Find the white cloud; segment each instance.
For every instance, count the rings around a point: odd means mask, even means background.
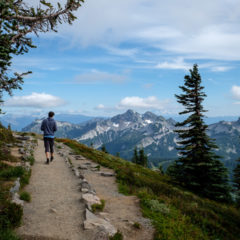
[[[176,70],[180,69],[185,70],[190,70],[188,69],[192,68],[192,64],[189,64],[185,62],[184,61],[182,58],[179,58],[174,61],[172,62],[167,62],[167,61],[157,64],[155,67],[159,69],[169,69]]]
[[[100,110],[105,109],[105,106],[103,104],[99,104],[95,109]]]
[[[162,114],[169,114],[176,113],[179,111],[178,107],[173,104],[171,100],[168,99],[160,100],[155,96],[151,96],[144,98],[137,96],[129,96],[131,97],[126,97],[122,99],[119,103],[114,106],[108,106],[101,104],[100,104],[94,108],[95,110],[102,111],[108,113],[115,113],[122,112],[122,110],[132,109],[138,111],[156,111]]]
[[[65,104],[65,102],[64,100],[60,98],[49,94],[43,93],[37,93],[33,92],[31,95],[25,96],[15,96],[7,100],[4,104],[4,106],[9,107],[22,107],[39,108],[43,108],[56,107],[61,106]]]
[[[236,104],[240,104],[240,86],[234,85],[233,85],[231,89],[231,93],[233,98],[234,99],[238,101],[234,103]]]
[[[130,97],[126,97],[121,100],[117,107],[121,109],[123,108],[129,109],[127,108],[147,109],[151,109],[164,110],[167,104],[168,105],[170,101],[169,100],[165,100],[161,101],[154,96],[146,97],[148,98],[142,98],[137,96],[134,96]]]
[[[76,76],[74,80],[75,83],[84,84],[88,84],[106,82],[121,83],[125,81],[128,78],[124,75],[116,74],[105,72],[98,71],[96,70],[92,70],[91,72],[82,74]]]
[[[224,66],[214,66],[216,67],[212,67],[211,70],[211,71],[216,72],[224,72],[229,70],[233,68],[234,67]]]
[[[65,24],[59,27],[59,34],[54,36],[62,36],[62,38],[72,41],[71,46],[98,46],[107,45],[113,48],[129,41],[134,42],[142,43],[147,47],[157,46],[161,52],[163,50],[173,53],[179,53],[189,57],[214,59],[229,60],[240,60],[240,36],[239,32],[240,24],[240,8],[239,1],[235,0],[204,0],[200,1],[182,0],[171,0],[163,2],[158,0],[133,0],[123,1],[101,0],[87,0],[76,14],[78,18],[72,26]],[[116,54],[132,54],[132,51],[127,50],[124,52],[115,51]],[[57,3],[57,0],[52,1]]]

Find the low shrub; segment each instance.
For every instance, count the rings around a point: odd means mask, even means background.
[[[25,161],[29,162],[31,166],[34,165],[35,160],[33,156],[31,156],[33,155],[29,156],[25,159]]]
[[[105,206],[105,200],[101,200],[103,199],[99,200],[101,201],[101,204],[95,204],[91,205],[92,212],[95,213],[97,211],[103,211],[103,210]]]
[[[0,214],[0,230],[3,230],[1,231],[11,228],[16,227],[20,225],[22,216],[23,214],[23,210],[21,206],[14,203],[6,202],[4,205],[3,209],[1,209]]]
[[[109,237],[109,240],[123,240],[123,236],[121,232],[119,231],[113,236]]]
[[[20,193],[20,199],[26,201],[26,202],[30,202],[31,200],[31,196],[28,192],[24,191]]]
[[[20,179],[21,188],[24,188],[25,185],[26,187],[27,183],[28,185],[30,180],[31,174],[31,169],[30,171],[26,171],[25,169],[25,171],[21,178]]]
[[[14,178],[23,176],[25,172],[24,168],[20,166],[16,166],[18,167],[9,167],[5,169],[0,172],[0,178],[6,179],[8,180]]]
[[[15,140],[12,133],[11,129],[9,127],[8,129],[6,128],[0,123],[0,142],[5,143],[3,144],[14,142]]]
[[[133,227],[137,229],[141,229],[141,227],[140,223],[136,222],[133,224]]]
[[[0,229],[0,239],[3,240],[21,240],[20,237],[16,236],[14,232],[10,229],[6,229],[1,231]]]

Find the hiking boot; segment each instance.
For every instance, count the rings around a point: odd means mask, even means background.
[[[52,162],[54,158],[55,157],[51,156],[50,161]]]
[[[49,164],[49,159],[47,159],[45,163],[45,164]]]

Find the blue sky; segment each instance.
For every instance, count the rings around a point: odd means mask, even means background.
[[[184,77],[195,62],[198,66],[208,96],[204,103],[208,116],[240,116],[240,6],[238,0],[206,0],[196,1],[184,0],[180,1],[176,0],[163,1],[155,0],[125,0],[121,1],[103,0],[86,0],[82,8],[77,11],[78,20],[71,26],[64,24],[58,27],[58,33],[40,34],[39,38],[33,36],[37,49],[31,49],[29,53],[15,58],[12,67],[13,71],[23,72],[29,70],[34,72],[25,79],[22,91],[14,91],[14,97],[4,96],[5,103],[3,109],[6,113],[33,114],[39,113],[43,114],[49,111],[78,113],[95,116],[112,116],[130,108],[140,112],[151,111],[163,115],[177,115],[181,108],[173,95],[180,92],[178,86],[183,84]]]

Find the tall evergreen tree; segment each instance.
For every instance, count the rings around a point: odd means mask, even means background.
[[[132,158],[132,162],[136,164],[138,164],[139,161],[138,150],[136,146],[134,149],[133,157]]]
[[[142,166],[147,167],[147,163],[148,159],[147,160],[147,155],[145,155],[144,150],[142,147],[139,151],[139,160],[138,164]]]
[[[237,161],[238,163],[235,169],[234,170],[234,186],[236,190],[235,189],[236,195],[236,201],[239,208],[240,206],[240,157]]]
[[[147,167],[148,158],[147,157],[144,152],[144,150],[142,147],[138,152],[137,146],[136,148],[135,146],[133,155],[132,160],[132,162],[139,165],[146,167]]]
[[[203,107],[202,103],[206,95],[203,91],[204,88],[201,84],[201,77],[198,71],[198,67],[196,63],[190,71],[190,75],[186,75],[184,85],[179,88],[184,92],[180,95],[176,95],[177,101],[183,105],[185,109],[178,114],[187,114],[187,119],[176,124],[178,134],[180,139],[179,143],[180,147],[176,148],[179,150],[180,157],[171,169],[170,174],[177,182],[186,188],[204,197],[220,201],[226,201],[230,200],[227,170],[219,160],[219,156],[214,153],[214,149],[218,149],[217,148],[212,139],[209,138],[206,132],[208,127],[204,122],[203,117],[204,117],[203,113],[207,111]]]
[[[101,151],[105,153],[109,153],[108,152],[105,145],[103,144],[101,147]]]

